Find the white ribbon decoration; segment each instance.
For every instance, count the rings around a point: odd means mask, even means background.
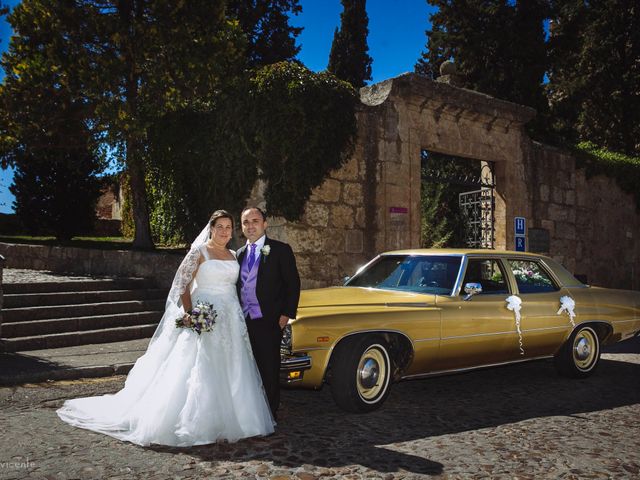
[[[560,299],[561,306],[556,315],[560,315],[566,311],[569,316],[570,322],[573,327],[575,327],[574,318],[576,315],[574,311],[575,307],[575,303],[574,299],[568,296],[562,296]]]
[[[519,336],[519,344],[520,354],[524,356],[523,342],[521,328],[521,315],[520,315],[522,300],[517,295],[513,295],[506,298],[507,305],[507,309],[514,312],[515,319],[517,332]]]

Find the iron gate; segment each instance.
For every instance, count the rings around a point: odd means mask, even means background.
[[[493,162],[479,161],[474,165],[473,160],[433,153],[423,149],[422,154],[422,168],[423,176],[428,180],[433,182],[471,188],[472,189],[458,194],[458,206],[464,218],[464,230],[463,234],[466,246],[473,248],[494,248],[495,236],[495,179]],[[450,162],[451,168],[442,168],[443,161]],[[434,155],[438,157],[439,163],[431,161]]]

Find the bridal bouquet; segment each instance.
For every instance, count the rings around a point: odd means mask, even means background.
[[[203,332],[207,332],[212,331],[217,317],[217,312],[213,309],[213,304],[205,302],[197,301],[193,309],[189,312],[190,318],[185,315],[176,319],[176,328],[189,328],[195,331],[199,335]]]

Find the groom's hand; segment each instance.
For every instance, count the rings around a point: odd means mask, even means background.
[[[279,325],[281,329],[284,329],[285,327],[288,323],[289,319],[287,316],[281,315],[279,321]]]

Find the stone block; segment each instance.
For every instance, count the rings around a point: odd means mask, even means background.
[[[334,203],[338,202],[340,198],[341,188],[341,182],[337,180],[333,179],[328,179],[323,182],[323,184],[313,190],[310,199],[312,201],[322,203]]]
[[[287,241],[291,246],[294,252],[299,253],[314,253],[316,254],[323,251],[324,243],[324,237],[322,233],[322,230],[314,228],[303,228],[290,228],[287,232]]]
[[[555,204],[550,204],[548,211],[549,219],[554,221],[559,222],[567,221],[568,217],[569,210],[565,207]]]
[[[345,232],[345,251],[348,253],[363,253],[363,232],[360,230],[349,230]]]
[[[344,183],[342,191],[342,201],[349,205],[362,205],[364,200],[363,197],[363,189],[361,183]]]
[[[552,188],[552,194],[553,202],[560,204],[564,203],[564,193],[563,189],[556,186],[555,186],[553,187]]]
[[[366,226],[365,223],[365,211],[364,207],[358,207],[360,208],[356,208],[356,212],[355,221],[356,227],[360,228],[364,228]]]
[[[322,251],[328,254],[334,254],[343,253],[345,250],[345,231],[341,229],[328,228],[323,230],[324,245]]]
[[[544,202],[548,202],[549,200],[549,185],[542,184],[539,188],[540,194],[540,199]]]
[[[575,190],[567,190],[565,193],[565,202],[567,205],[574,206],[576,202],[576,197]]]
[[[329,225],[338,228],[345,228],[352,229],[355,225],[355,213],[353,207],[348,206],[344,205],[335,205],[331,207]]]
[[[555,227],[555,231],[554,233],[555,237],[563,239],[574,240],[576,239],[576,230],[575,225],[564,222],[558,222]]]
[[[328,225],[329,213],[329,208],[326,204],[322,204],[314,202],[308,202],[305,208],[305,212],[303,217],[302,222],[315,227],[325,227]]]
[[[359,168],[358,159],[356,156],[352,156],[341,168],[331,173],[330,176],[335,179],[343,181],[359,181]]]

